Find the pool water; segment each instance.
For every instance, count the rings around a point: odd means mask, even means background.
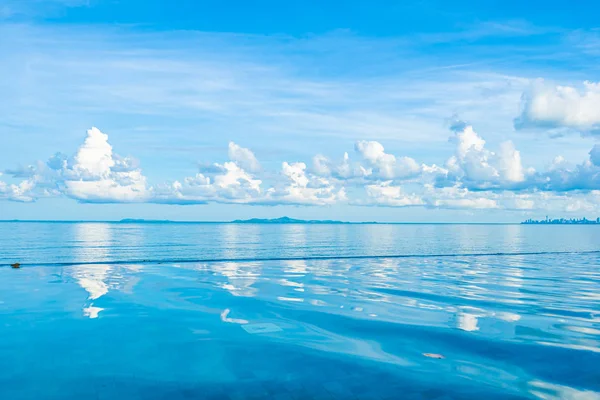
[[[0,399],[512,399],[600,399],[600,227],[470,226],[301,226],[142,224],[64,224],[0,223],[0,365]],[[20,261],[22,268],[13,270],[7,264]]]

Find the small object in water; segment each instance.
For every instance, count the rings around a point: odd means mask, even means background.
[[[11,267],[14,269],[19,269],[21,265],[20,263],[13,263],[15,264],[11,264]]]
[[[440,354],[430,353],[424,353],[422,354],[426,357],[437,359],[442,359],[446,358],[444,356]]]

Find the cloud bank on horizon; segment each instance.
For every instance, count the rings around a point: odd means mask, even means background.
[[[511,141],[502,142],[496,151],[488,149],[485,140],[467,123],[457,120],[452,123],[450,141],[455,145],[455,152],[438,165],[422,163],[410,157],[389,154],[379,141],[356,141],[352,156],[346,151],[338,162],[316,153],[310,163],[283,161],[279,171],[265,172],[252,150],[229,141],[228,160],[200,166],[196,174],[172,181],[151,185],[135,158],[121,156],[114,152],[108,136],[95,127],[88,130],[84,141],[73,156],[57,153],[44,162],[38,162],[25,168],[4,171],[14,178],[25,177],[18,184],[10,184],[0,181],[0,198],[20,202],[33,202],[43,197],[62,196],[86,203],[149,203],[186,205],[211,203],[261,205],[285,205],[316,206],[346,204],[359,206],[418,207],[453,209],[559,210],[592,212],[600,208],[600,146],[596,145],[589,151],[589,159],[580,164],[571,164],[560,156],[553,159],[546,170],[540,171],[523,165],[520,153]],[[538,121],[549,113],[545,107],[554,100],[525,98],[524,111],[532,107],[539,115]],[[572,119],[564,119],[564,113],[552,121],[564,120],[560,127],[573,128]],[[584,115],[587,128],[594,116]],[[531,107],[531,101],[541,105]]]

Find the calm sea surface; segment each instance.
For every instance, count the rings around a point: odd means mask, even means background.
[[[548,399],[600,399],[600,226],[440,225],[258,225],[210,224],[10,223],[0,223],[0,399]],[[22,269],[11,269],[7,264],[21,262]]]

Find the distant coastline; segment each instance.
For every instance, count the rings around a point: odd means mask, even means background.
[[[314,225],[600,225],[600,218],[593,219],[581,218],[577,219],[573,218],[569,219],[564,218],[556,219],[547,218],[540,220],[528,219],[521,222],[395,222],[359,221],[355,222],[351,221],[327,220],[310,220],[296,219],[285,216],[277,218],[262,218],[240,219],[225,221],[188,221],[128,218],[117,220],[21,220],[17,219],[7,220],[0,220],[0,223],[55,223],[59,224],[80,223],[134,224],[205,224],[209,225],[216,224],[249,224],[280,225],[291,224]]]
[[[203,223],[236,224],[377,224],[377,222],[349,222],[334,220],[308,220],[296,219],[285,216],[284,217],[269,219],[254,218],[250,219],[216,222],[202,222],[204,221],[193,222],[162,220],[129,219],[123,219],[117,222],[120,223]]]
[[[231,221],[231,223],[240,224],[351,224],[351,222],[347,222],[334,220],[307,220],[295,219],[284,216],[279,218],[269,219],[265,219],[255,218],[244,220],[237,220]],[[374,224],[377,222],[366,222],[369,223]]]
[[[0,220],[0,223],[62,223],[66,224],[73,223],[97,223],[120,224],[224,224],[266,224],[264,225],[289,224],[320,225],[518,225],[518,222],[419,222],[393,222],[359,221],[319,220],[310,220],[296,219],[285,216],[278,218],[267,219],[260,218],[242,219],[226,221],[188,221],[166,220],[127,218],[119,220],[20,220],[16,219],[8,220]]]
[[[16,219],[10,220],[0,220],[0,223],[15,223],[19,222],[30,223],[100,223],[123,224],[388,224],[385,222],[352,222],[333,220],[308,220],[296,219],[284,216],[279,218],[267,219],[255,218],[243,220],[221,221],[187,221],[163,220],[127,218],[119,220],[31,220],[20,220]]]
[[[529,219],[520,223],[523,224],[540,224],[557,225],[574,224],[581,225],[596,224],[600,224],[600,217],[590,220],[586,218],[574,219],[575,218],[568,219],[564,218],[556,219],[551,219],[546,216],[546,219],[540,220]]]

